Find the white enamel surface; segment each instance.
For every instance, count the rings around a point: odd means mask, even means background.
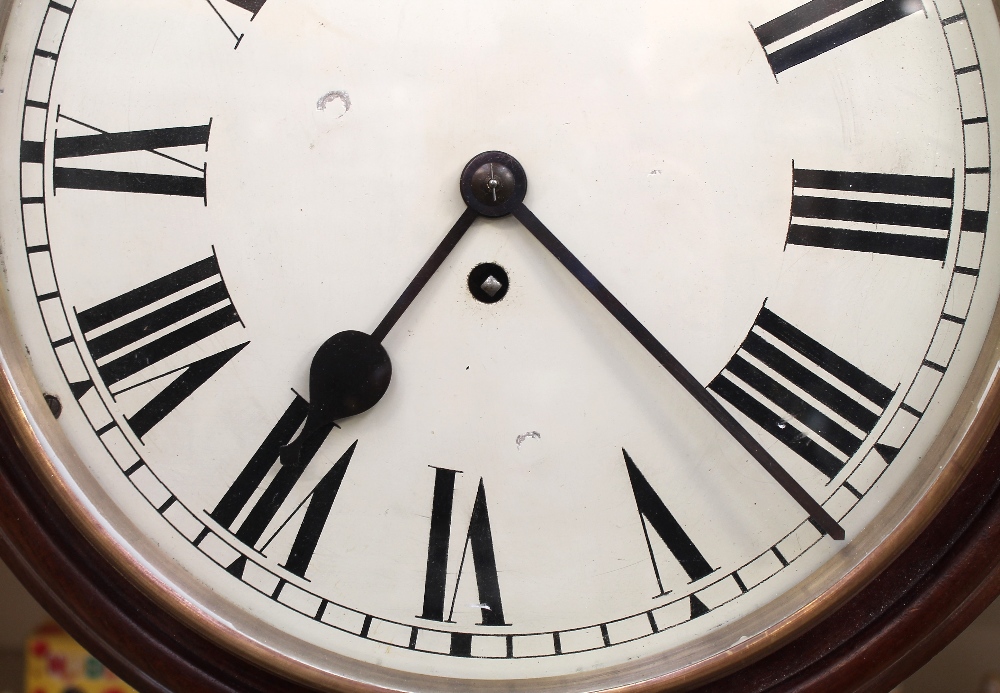
[[[209,528],[240,544],[206,518],[297,393],[308,396],[308,367],[315,348],[341,329],[372,330],[464,208],[456,181],[466,161],[483,150],[501,149],[517,157],[529,174],[528,206],[703,384],[726,367],[764,305],[897,393],[888,411],[839,475],[832,481],[749,422],[747,426],[811,495],[835,512],[842,484],[862,464],[910,389],[937,329],[956,265],[969,265],[970,249],[958,244],[962,198],[987,199],[964,178],[967,150],[986,157],[986,147],[965,140],[951,54],[934,6],[774,77],[751,28],[795,7],[784,0],[731,0],[712,5],[631,1],[586,8],[558,0],[491,4],[269,0],[255,20],[222,0],[216,3],[243,37],[239,49],[204,0],[77,0],[58,64],[47,131],[46,208],[55,274],[69,316],[215,253],[242,321],[122,384],[129,386],[248,340],[251,344],[142,439],[129,438],[164,485]],[[885,475],[843,521],[848,543],[823,539],[767,582],[699,619],[633,642],[602,649],[598,625],[636,616],[702,589],[760,556],[759,575],[770,551],[807,516],[515,220],[478,220],[383,343],[393,361],[393,384],[378,406],[335,429],[263,536],[276,535],[259,563],[323,598],[400,625],[363,639],[312,620],[241,584],[178,534],[124,476],[74,402],[39,315],[24,250],[16,158],[29,56],[47,4],[38,0],[16,9],[5,42],[9,62],[0,80],[4,282],[40,384],[67,403],[60,423],[80,458],[66,461],[67,476],[91,479],[105,496],[90,499],[136,557],[186,598],[262,641],[278,631],[277,650],[320,669],[338,670],[325,651],[413,674],[490,679],[543,677],[595,670],[654,654],[687,651],[704,658],[703,638],[754,636],[729,625],[782,598],[819,571],[843,575],[864,556],[849,543],[864,530],[884,534],[893,528],[879,514],[903,488],[913,499],[935,479],[919,463],[952,412],[982,345],[997,299],[995,229],[987,234],[982,271],[959,348],[919,427]],[[801,168],[956,177],[955,220],[946,262],[786,245],[794,161]],[[210,144],[169,153],[208,170],[208,200],[63,189],[51,196],[51,138],[91,132],[54,115],[59,112],[108,131],[212,124]],[[620,449],[625,448],[716,572],[694,584],[651,531],[665,597],[659,593]],[[447,595],[455,598],[454,625],[421,621],[434,466],[458,470]],[[479,480],[485,484],[507,628],[483,628],[470,564],[454,592],[466,529]],[[565,652],[598,637],[595,651],[551,657],[519,656],[552,649],[551,634],[517,640],[516,659],[467,659],[405,649],[409,627],[518,636],[593,627],[562,638]],[[301,516],[278,529],[355,439],[357,448],[305,581],[280,572]],[[480,305],[465,287],[469,270],[487,260],[506,267],[512,286],[503,302]],[[74,160],[66,164],[184,175],[174,164],[145,152]],[[966,4],[983,64],[997,57],[997,26],[988,2]],[[120,425],[168,381],[156,381],[108,402]],[[417,650],[442,647],[422,630]],[[706,600],[732,589],[722,582]]]

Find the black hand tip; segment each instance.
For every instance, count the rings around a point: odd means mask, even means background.
[[[319,348],[313,359],[310,372],[310,409],[322,420],[316,420],[311,427],[315,427],[364,412],[376,405],[387,391],[391,378],[392,367],[388,354],[380,342],[370,335],[357,331],[344,331],[333,336]]]

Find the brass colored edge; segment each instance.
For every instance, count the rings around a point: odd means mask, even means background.
[[[460,681],[393,672],[391,687],[336,677],[338,688],[346,693],[389,693],[400,690],[416,690],[409,686],[438,682],[440,690],[467,691],[472,684],[479,691],[574,690],[588,684],[623,693],[650,693],[667,690],[682,691],[733,672],[770,653],[812,627],[861,590],[926,528],[964,479],[1000,421],[1000,378],[991,382],[984,398],[982,385],[1000,361],[1000,311],[995,313],[983,348],[961,399],[970,405],[951,417],[926,457],[935,461],[955,447],[943,472],[890,535],[834,587],[772,627],[716,655],[661,676],[632,684],[614,683],[624,678],[620,670],[610,679],[604,672],[519,682]],[[178,600],[174,591],[126,551],[95,517],[70,486],[60,478],[49,449],[35,433],[56,429],[34,414],[48,410],[26,359],[18,344],[5,292],[0,291],[0,343],[4,348],[0,356],[0,412],[32,467],[75,526],[120,572],[138,585],[164,609],[198,632],[253,663],[309,686],[329,688],[332,676],[279,653],[226,626],[186,600]],[[14,4],[13,0],[0,0],[0,37],[5,37],[6,26]],[[15,382],[36,384],[18,392]],[[359,663],[359,673],[378,668]],[[991,1],[1000,16],[1000,0]],[[655,667],[655,660],[639,663]],[[960,441],[954,439],[965,432]]]

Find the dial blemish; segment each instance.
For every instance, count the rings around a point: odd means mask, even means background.
[[[531,439],[541,439],[541,435],[536,431],[531,431],[517,436],[516,441],[517,448],[520,449],[522,445],[526,440]]]
[[[45,393],[44,398],[54,418],[59,419],[61,415],[63,408],[60,400],[57,396]]]
[[[351,100],[349,95],[346,91],[336,90],[327,93],[320,97],[316,107],[318,111],[329,111],[334,114],[336,118],[341,118],[351,109]]]

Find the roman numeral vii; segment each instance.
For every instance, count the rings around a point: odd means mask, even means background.
[[[330,424],[324,431],[307,439],[296,464],[281,464],[280,459],[281,449],[289,444],[307,418],[310,405],[298,394],[233,483],[209,514],[219,524],[234,531],[235,536],[251,548],[258,548],[263,553],[278,534],[297,517],[303,516],[283,568],[304,579],[357,446],[354,442],[299,505],[290,512],[286,520],[264,542],[260,541],[334,426]],[[265,484],[267,477],[276,468],[272,478]]]
[[[246,346],[246,342],[166,372],[156,372],[155,365],[241,321],[222,278],[217,259],[214,255],[88,309],[77,312],[76,317],[88,349],[97,366],[98,373],[113,396],[180,372],[175,379],[127,420],[133,431],[140,439],[189,397]],[[142,373],[151,373],[141,382],[124,385],[125,381]]]

